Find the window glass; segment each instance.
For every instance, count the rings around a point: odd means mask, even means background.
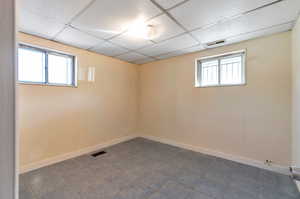
[[[72,76],[73,72],[72,67],[72,58],[70,57],[60,56],[62,55],[49,54],[48,57],[48,79],[49,83],[54,84],[72,84]]]
[[[45,74],[44,76],[45,70],[45,56],[43,52],[42,52],[27,48],[19,48],[18,51],[18,66],[19,64],[18,71],[18,77],[19,81],[26,82],[42,83],[45,82]]]
[[[74,86],[76,80],[74,70],[75,72],[74,56],[59,53],[52,51],[47,50],[23,45],[20,45],[18,52],[18,81],[25,83],[35,83],[49,85],[67,85]]]

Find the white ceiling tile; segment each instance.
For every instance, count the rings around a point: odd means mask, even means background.
[[[300,9],[300,1],[296,0],[288,0],[290,1],[285,1],[260,9],[237,18],[223,23],[217,24],[209,28],[204,29],[200,29],[191,33],[198,38],[201,43],[207,43],[228,38],[237,35],[262,29],[275,25],[286,23],[295,20]]]
[[[49,39],[53,38],[58,32],[62,30],[65,26],[64,24],[53,21],[51,18],[42,17],[26,11],[24,11],[20,13],[18,26],[19,31],[25,32],[26,33],[35,35]]]
[[[176,51],[160,55],[155,57],[155,58],[160,59],[165,59],[181,55],[183,54],[183,52],[179,50],[177,51]]]
[[[51,18],[51,19],[61,23],[69,23],[71,19],[91,2],[91,0],[18,0],[18,6],[21,13],[25,11],[38,15],[42,17]]]
[[[148,25],[153,25],[155,29],[156,33],[156,34],[152,40],[156,42],[162,41],[180,34],[184,32],[185,31],[174,22],[166,15],[162,15],[160,16],[155,18],[147,22]],[[152,42],[146,39],[134,37],[135,36],[130,35],[130,33],[125,33],[121,35],[112,39],[111,42],[119,45],[129,49],[135,50],[153,44]]]
[[[202,46],[204,45],[197,45],[195,46],[194,46],[187,48],[182,49],[168,53],[156,56],[155,57],[155,58],[160,59],[165,59],[178,56],[186,54],[195,52],[200,51],[206,49]]]
[[[105,55],[110,56],[114,56],[122,54],[127,52],[129,51],[121,47],[115,45],[109,42],[105,42],[103,43],[102,43],[96,46],[89,50]]]
[[[184,25],[187,29],[191,30],[202,27],[209,24],[214,23],[220,20],[222,20],[226,17],[230,17],[256,8],[269,3],[274,2],[274,0],[228,0],[224,1],[216,0],[191,0],[169,11],[182,25]]]
[[[168,9],[184,1],[185,0],[156,0],[157,3],[161,5],[164,9]]]
[[[156,61],[154,58],[145,58],[147,59],[136,60],[138,61],[133,61],[133,63],[138,64],[143,64],[151,62]]]
[[[143,47],[148,46],[153,44],[154,43],[150,41],[142,38],[138,38],[133,36],[126,33],[123,34],[110,40],[111,42],[132,50],[138,49]]]
[[[110,38],[117,35],[118,34],[120,34],[120,32],[115,31],[111,31],[103,29],[97,28],[93,28],[88,26],[80,25],[79,26],[72,24],[72,26],[89,34],[99,38],[106,39]]]
[[[151,20],[147,22],[149,25],[153,25],[156,31],[157,35],[151,40],[153,40],[157,42],[167,39],[180,34],[184,32],[185,31],[172,20],[166,15],[165,14]]]
[[[240,35],[230,38],[226,41],[226,44],[230,44],[239,42],[251,39],[254,39],[259,37],[266,36],[278,33],[287,31],[292,29],[294,25],[294,22],[290,23],[288,23],[276,26],[275,26],[261,30],[253,32]]]
[[[148,57],[145,56],[138,53],[132,52],[128,52],[130,53],[127,53],[116,57],[118,58],[125,61],[132,62],[138,60],[140,60],[148,58]]]
[[[108,36],[115,35],[122,32],[128,28],[130,24],[137,20],[146,20],[160,13],[160,11],[151,1],[147,0],[130,0],[122,1],[102,0],[100,1],[96,1],[83,13],[71,24],[75,26],[85,30],[89,29],[92,32],[103,38],[107,38]]]
[[[42,1],[34,0],[18,0],[18,7],[20,7],[18,27],[20,31],[51,39],[58,33],[63,30],[55,39],[60,42],[86,49],[94,47],[92,50],[109,56],[116,56],[127,52],[127,49],[135,50],[141,53],[128,53],[123,55],[125,60],[135,61],[151,59],[142,55],[153,56],[171,56],[172,52],[181,52],[182,54],[202,50],[202,46],[194,46],[198,44],[190,35],[186,34],[172,38],[185,32],[165,14],[152,18],[162,12],[149,0],[134,0],[118,1],[106,0],[96,1],[84,12],[79,17],[75,19],[73,24],[74,28],[69,27],[64,29],[66,23],[91,2],[91,0],[46,0]],[[292,21],[296,20],[300,7],[300,0],[287,0],[262,8],[256,10],[243,15],[238,15],[241,13],[275,1],[276,0],[228,0],[224,1],[214,0],[190,0],[171,10],[170,13],[181,23],[189,29],[193,29],[192,34],[202,43],[206,43],[223,39],[227,40],[224,45],[260,36],[271,34],[280,31],[284,31],[291,27]],[[141,19],[146,21],[147,24],[157,27],[157,37],[153,39],[157,44],[145,39],[137,39],[127,34],[123,34],[111,40],[111,43],[98,38],[109,38],[123,32],[134,22]],[[155,0],[166,9],[178,4],[185,0]],[[228,17],[236,16],[229,21]],[[201,29],[193,30],[200,27],[205,27]]]
[[[85,49],[87,49],[97,45],[104,41],[98,38],[94,37],[82,32],[77,30],[70,27],[68,27],[59,34],[55,39],[56,41],[77,47]]]
[[[180,51],[184,54],[196,52],[201,51],[205,49],[203,45],[198,45],[188,48],[183,49]]]
[[[150,47],[141,49],[138,51],[146,55],[151,56],[156,56],[170,52],[185,48],[193,46],[197,44],[197,43],[190,35],[186,34],[179,36],[154,45]]]

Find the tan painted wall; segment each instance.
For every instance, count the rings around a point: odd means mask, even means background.
[[[293,110],[293,120],[292,118],[293,123],[292,127],[293,127],[292,142],[293,162],[293,166],[300,168],[300,21],[299,19],[292,33],[292,52],[293,70],[292,72],[293,76],[293,80],[292,84],[293,90],[293,106],[292,104]]]
[[[137,88],[138,72],[135,65],[124,62],[108,57],[53,42],[39,38],[23,34],[19,34],[19,40],[30,44],[66,52],[71,53],[77,56],[79,67],[96,67],[96,79],[95,83],[90,83],[79,80],[78,88],[30,85],[17,84],[18,125],[20,136],[20,162],[22,166],[69,152],[73,152],[86,147],[92,146],[131,134],[136,133],[137,119]]]
[[[155,136],[182,143],[261,161],[268,159],[273,160],[275,164],[290,165],[291,155],[291,127],[290,123],[291,111],[291,32],[286,32],[280,34],[248,41],[237,44],[164,60],[143,65],[140,68],[140,132],[146,135]],[[247,49],[247,86],[200,88],[194,88],[194,75],[195,59],[242,49]]]
[[[96,83],[90,83],[80,80],[78,88],[29,85],[17,85],[18,127],[21,135],[20,146],[20,161],[22,166],[66,153],[76,151],[86,147],[93,146],[120,137],[137,133],[137,124],[140,133],[144,135],[150,135],[230,154],[262,161],[269,159],[280,165],[289,165],[291,160],[291,124],[291,33],[287,32],[268,37],[252,40],[229,46],[213,49],[138,66],[130,64],[111,58],[24,34],[19,34],[19,41],[74,54],[78,57],[79,67],[96,66]],[[247,48],[247,86],[203,88],[194,88],[194,62],[196,58],[233,51]]]

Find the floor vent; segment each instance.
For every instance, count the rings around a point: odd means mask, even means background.
[[[95,157],[106,154],[108,152],[102,151],[98,151],[100,152],[96,152],[90,155],[93,157]]]

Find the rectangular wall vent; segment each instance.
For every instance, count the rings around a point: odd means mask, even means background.
[[[90,155],[93,157],[95,157],[106,154],[108,152],[102,151],[98,151],[100,152],[96,152]]]
[[[212,46],[221,44],[225,43],[225,40],[219,40],[217,41],[211,42],[206,44],[206,45],[211,47]]]

